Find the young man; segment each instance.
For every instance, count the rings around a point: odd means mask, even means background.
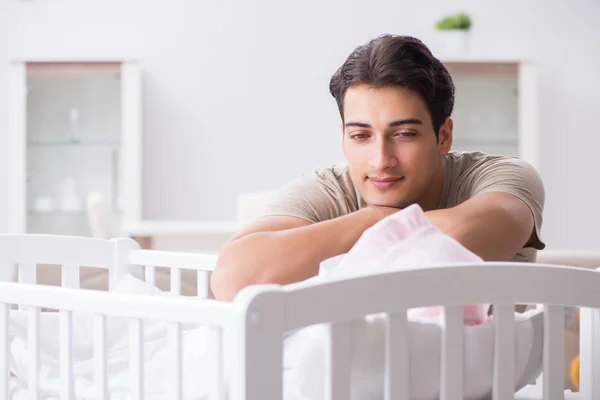
[[[230,300],[245,286],[260,283],[287,284],[316,276],[321,261],[349,251],[365,230],[383,218],[411,204],[419,203],[428,218],[444,232],[487,261],[535,261],[536,250],[544,248],[540,233],[545,195],[542,181],[533,167],[520,159],[475,153],[450,152],[453,135],[452,113],[454,101],[454,85],[446,69],[418,39],[404,36],[385,35],[355,49],[331,79],[330,90],[338,105],[342,121],[343,150],[347,163],[317,170],[286,185],[271,203],[263,216],[232,238],[223,249],[211,282],[216,299]]]

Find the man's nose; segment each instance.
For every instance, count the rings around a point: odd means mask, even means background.
[[[384,143],[378,143],[371,158],[369,162],[369,166],[374,169],[379,170],[384,170],[395,167],[397,164],[397,159],[393,151],[390,146]]]

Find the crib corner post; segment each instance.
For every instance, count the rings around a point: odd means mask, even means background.
[[[114,245],[114,258],[113,265],[110,266],[109,273],[109,291],[111,290],[116,282],[126,274],[131,274],[140,279],[143,279],[143,266],[140,266],[131,264],[131,252],[139,249],[139,245],[135,240],[127,238],[120,238],[116,239],[111,239]]]
[[[284,315],[284,292],[279,285],[257,285],[243,289],[233,302],[240,308],[236,326],[232,330],[231,339],[235,348],[236,359],[232,361],[232,380],[230,388],[231,395],[229,399],[244,400],[280,400],[283,396],[283,351]]]

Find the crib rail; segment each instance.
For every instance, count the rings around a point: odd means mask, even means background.
[[[281,342],[265,342],[265,337],[278,336],[271,331],[280,329],[280,333],[322,323],[330,324],[329,363],[325,398],[335,400],[349,398],[350,367],[349,322],[367,315],[385,313],[389,321],[386,342],[385,392],[387,398],[408,399],[410,384],[408,376],[409,366],[405,351],[408,341],[406,311],[410,308],[443,306],[441,358],[440,398],[446,400],[463,398],[464,377],[459,366],[463,365],[463,328],[462,305],[489,303],[494,305],[495,337],[493,399],[512,398],[516,384],[514,366],[514,304],[542,304],[544,308],[544,340],[543,389],[544,399],[563,399],[565,307],[589,308],[595,317],[600,316],[600,272],[592,270],[548,265],[521,263],[487,263],[481,264],[446,266],[386,273],[319,283],[300,283],[282,287],[268,286],[248,288],[239,295],[239,301],[247,301],[248,322],[245,327],[244,347],[262,350],[246,350],[246,365],[256,365],[260,361],[264,367],[258,370],[246,371],[246,381],[251,380],[254,384],[244,386],[238,398],[253,399],[281,399]],[[582,398],[593,398],[588,386],[598,390],[600,372],[598,358],[581,364]],[[286,305],[278,308],[274,303]]]
[[[144,265],[152,265],[158,267],[175,267],[182,269],[187,269],[203,271],[213,271],[217,260],[217,255],[207,254],[185,253],[154,250],[135,250],[131,252],[130,258],[131,264]]]
[[[17,304],[28,307],[48,308],[76,312],[75,311],[129,318],[135,318],[194,324],[201,323],[207,325],[221,326],[226,325],[231,321],[235,308],[232,303],[220,302],[209,300],[200,302],[178,297],[156,297],[96,291],[70,289],[46,286],[0,282],[0,303],[7,304]]]
[[[57,344],[60,354],[61,398],[74,399],[72,350],[73,334],[73,313],[80,312],[93,315],[95,385],[101,398],[108,398],[109,366],[107,362],[107,325],[112,317],[128,318],[131,395],[134,399],[144,397],[144,346],[142,335],[146,321],[152,320],[166,323],[169,349],[172,355],[169,368],[174,382],[169,398],[178,399],[183,395],[182,356],[183,352],[182,331],[184,324],[200,324],[208,328],[214,348],[211,356],[215,367],[212,372],[211,399],[221,399],[224,394],[223,371],[225,363],[223,353],[225,333],[239,316],[239,311],[231,303],[218,303],[211,300],[200,302],[191,299],[142,296],[79,290],[82,266],[108,270],[109,289],[124,275],[130,273],[154,285],[156,268],[167,268],[170,275],[170,291],[175,294],[181,294],[182,271],[193,271],[197,273],[198,297],[204,298],[208,296],[209,273],[216,263],[216,255],[190,254],[140,249],[136,242],[130,239],[117,239],[109,240],[67,236],[2,234],[0,238],[0,266],[6,271],[16,267],[16,275],[3,273],[3,279],[10,275],[19,283],[0,283],[0,339],[4,346],[0,352],[0,398],[8,398],[8,348],[11,307],[16,305],[27,314],[27,347],[30,357],[28,372],[28,398],[38,398],[38,390],[41,334],[40,317],[45,310],[59,311],[60,338]],[[62,288],[37,285],[39,268],[48,268],[57,266]]]
[[[80,273],[82,267],[94,269],[103,269],[108,271],[108,285],[109,289],[124,275],[128,273],[135,273],[135,266],[131,264],[129,259],[131,252],[139,247],[136,242],[131,239],[114,239],[110,240],[82,237],[36,234],[0,234],[0,274],[2,280],[11,281],[15,279],[19,282],[33,284],[37,283],[37,273],[39,268],[51,268],[58,266],[57,272],[61,275],[60,283],[63,287],[76,288],[80,286]]]
[[[80,237],[30,234],[0,234],[0,276],[6,281],[8,275],[12,275],[12,269],[16,267],[16,279],[22,283],[37,283],[37,268],[48,268],[55,265],[60,267],[56,272],[61,274],[61,286],[69,288],[76,288],[80,287],[81,268],[96,268],[108,270],[109,290],[119,278],[126,274],[131,273],[151,284],[156,285],[156,272],[158,268],[168,269],[170,277],[170,287],[166,289],[175,294],[182,294],[182,271],[193,272],[197,288],[196,296],[200,298],[209,298],[209,286],[210,272],[214,269],[217,259],[217,255],[148,250],[139,249],[138,244],[131,239],[114,239],[110,240]]]
[[[83,265],[94,268],[108,268],[115,264],[115,243],[128,241],[123,239],[115,241],[91,238],[37,234],[0,234],[0,263],[46,264],[69,265]]]
[[[239,312],[234,304],[209,300],[199,301],[183,298],[166,298],[102,292],[7,282],[0,282],[0,339],[3,346],[0,352],[0,397],[9,398],[8,354],[10,304],[18,304],[27,310],[27,346],[29,355],[28,372],[28,398],[39,399],[38,391],[40,356],[40,307],[60,310],[60,339],[58,345],[60,352],[61,398],[74,398],[72,355],[73,311],[94,314],[94,366],[96,385],[101,398],[108,399],[107,332],[107,320],[111,317],[129,318],[130,386],[130,399],[144,399],[144,348],[142,334],[144,321],[153,320],[167,323],[168,341],[171,350],[173,382],[170,398],[180,399],[182,395],[182,355],[181,330],[182,324],[209,326],[212,334],[217,336],[218,353],[214,353],[216,369],[211,391],[218,394],[222,393],[223,382],[221,341],[223,332],[234,325],[239,318]]]
[[[217,255],[207,254],[184,253],[152,250],[135,250],[131,252],[130,259],[131,264],[140,265],[144,267],[145,282],[155,285],[156,269],[158,267],[170,269],[170,292],[176,294],[181,294],[182,270],[189,270],[196,271],[197,297],[201,298],[205,298],[209,297],[209,286],[210,272],[213,271],[217,261]]]

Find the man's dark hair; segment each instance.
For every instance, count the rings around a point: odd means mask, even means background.
[[[396,87],[408,89],[419,95],[424,101],[431,115],[433,128],[437,137],[441,126],[453,111],[455,88],[451,77],[446,68],[419,39],[413,37],[385,34],[374,39],[367,43],[356,48],[332,77],[330,83],[330,92],[336,100],[343,121],[343,109],[344,96],[348,88],[355,85],[365,84],[375,88]]]

